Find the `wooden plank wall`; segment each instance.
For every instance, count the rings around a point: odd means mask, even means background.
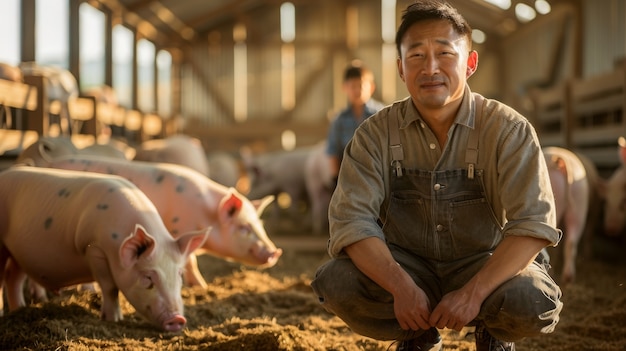
[[[101,141],[98,136],[103,136],[106,128],[113,130],[112,136],[124,138],[132,147],[145,140],[166,137],[167,124],[160,116],[122,107],[117,105],[100,101],[95,96],[79,96],[68,101],[69,122],[64,123],[61,118],[50,118],[63,114],[62,105],[57,101],[49,101],[46,80],[43,76],[24,76],[24,83],[0,79],[0,110],[2,118],[0,122],[0,170],[13,163],[21,151],[29,146],[42,136],[68,136],[79,149]]]
[[[620,136],[626,136],[626,65],[622,62],[611,72],[586,78],[572,79],[556,86],[544,89],[535,89],[529,93],[535,106],[535,112],[531,119],[537,129],[540,140],[544,146],[559,146],[579,151],[589,157],[601,171],[609,171],[619,166],[619,160],[617,156],[617,141]]]

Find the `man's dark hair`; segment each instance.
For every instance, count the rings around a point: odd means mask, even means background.
[[[417,0],[416,2],[408,6],[405,10],[402,17],[402,21],[397,31],[396,38],[396,43],[398,54],[401,57],[401,43],[404,36],[408,29],[414,24],[420,21],[436,19],[446,20],[450,22],[457,33],[467,37],[468,43],[471,49],[471,36],[472,30],[469,24],[457,10],[444,0]]]
[[[373,73],[364,65],[362,61],[358,60],[354,60],[345,68],[343,80],[344,82],[350,79],[356,78],[360,79],[361,78],[373,79]]]

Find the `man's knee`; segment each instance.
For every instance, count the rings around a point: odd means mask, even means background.
[[[512,341],[552,332],[559,321],[559,317],[563,304],[560,300],[561,296],[561,290],[540,264],[534,264],[528,270],[499,287],[484,303],[479,317],[486,325],[494,337],[504,340]]]

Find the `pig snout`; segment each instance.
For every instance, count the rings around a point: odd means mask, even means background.
[[[282,249],[272,247],[268,248],[269,247],[259,244],[261,243],[257,243],[251,247],[251,253],[259,265],[263,267],[271,267],[275,265],[282,254]]]
[[[179,314],[177,314],[169,318],[163,322],[163,327],[166,331],[173,332],[180,332],[184,328],[186,324],[186,320],[185,317]]]

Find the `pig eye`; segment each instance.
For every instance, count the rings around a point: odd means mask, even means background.
[[[251,235],[251,231],[249,227],[245,226],[241,226],[240,228],[239,226],[239,234],[243,236],[247,237]]]
[[[154,287],[154,283],[152,279],[149,275],[144,275],[141,279],[141,284],[144,288],[148,289],[152,289]]]

